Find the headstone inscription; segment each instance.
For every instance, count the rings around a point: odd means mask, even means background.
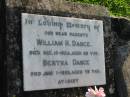
[[[100,20],[80,19],[76,18],[60,17],[56,16],[38,15],[32,14],[22,13],[22,33],[23,55],[23,62],[24,84],[24,91],[41,90],[63,88],[76,87],[94,85],[101,85],[105,84],[106,81],[105,76],[105,67],[104,50],[103,27],[103,22]]]

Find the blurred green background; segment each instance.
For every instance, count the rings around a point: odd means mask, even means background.
[[[110,12],[110,15],[119,16],[121,16],[130,18],[130,0],[68,0],[66,1],[77,2],[84,3],[95,4],[104,6],[108,8]]]

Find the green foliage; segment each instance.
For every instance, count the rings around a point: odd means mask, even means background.
[[[130,18],[130,0],[70,0],[68,1],[77,2],[88,3],[92,4],[96,4],[104,6],[108,8],[113,15],[120,16],[129,16]]]

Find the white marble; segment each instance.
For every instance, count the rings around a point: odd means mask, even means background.
[[[61,88],[78,87],[94,85],[102,85],[106,83],[105,74],[105,67],[104,50],[103,27],[103,22],[100,20],[83,19],[67,17],[49,16],[45,15],[41,15],[22,13],[22,38],[23,60],[23,64],[24,86],[24,90],[27,91],[39,90],[54,89]]]

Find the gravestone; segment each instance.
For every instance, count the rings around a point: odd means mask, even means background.
[[[22,13],[22,36],[23,62],[24,84],[24,90],[28,91],[33,90],[42,90],[49,89],[66,88],[73,87],[99,85],[103,85],[106,83],[105,78],[105,69],[104,50],[103,27],[103,22],[98,20],[83,19],[64,17],[41,15]]]
[[[5,54],[6,59],[3,60],[4,64],[8,67],[4,68],[7,70],[7,84],[5,93],[7,97],[42,97],[40,96],[49,97],[84,97],[87,90],[87,86],[96,84],[98,85],[103,85],[103,87],[104,87],[108,97],[110,96],[114,97],[114,93],[109,90],[114,88],[114,81],[113,69],[112,65],[114,60],[113,51],[113,44],[114,36],[111,30],[111,18],[106,16],[108,16],[107,10],[104,7],[98,6],[89,5],[73,3],[68,2],[61,0],[24,0],[26,1],[18,0],[7,0],[5,5],[6,7],[6,35],[4,32],[5,37],[6,49],[6,56]],[[43,56],[39,57],[39,55],[35,58],[36,55],[33,56],[34,52],[38,54],[38,50],[37,52],[30,51],[35,49],[34,48],[36,41],[37,43],[36,39],[38,36],[52,40],[56,38],[57,40],[58,36],[51,38],[50,36],[46,36],[36,33],[36,32],[40,31],[40,34],[41,33],[43,29],[39,27],[39,28],[35,25],[31,26],[27,25],[26,26],[22,24],[26,14],[31,14],[30,17],[31,18],[35,17],[36,21],[41,16],[45,16],[46,14],[48,18],[54,16],[52,17],[57,17],[53,20],[60,18],[64,20],[72,20],[75,22],[80,20],[82,21],[86,21],[92,25],[95,23],[93,22],[99,21],[102,25],[101,29],[103,29],[103,34],[98,34],[96,35],[92,33],[93,38],[92,36],[91,39],[86,33],[86,36],[90,38],[90,43],[95,42],[95,44],[91,47],[92,46],[88,43],[86,44],[92,48],[91,49],[97,50],[94,46],[98,46],[98,51],[100,52],[102,56],[98,59],[99,64],[97,64],[95,60],[92,68],[101,63],[102,68],[97,67],[96,75],[97,74],[101,75],[100,81],[97,77],[96,79],[97,76],[93,75],[95,80],[99,80],[95,83],[88,74],[88,77],[90,82],[87,82],[87,78],[84,77],[87,77],[82,75],[82,76],[78,85],[74,85],[68,86],[67,85],[58,87],[57,84],[55,84],[60,76],[55,76],[51,78],[50,83],[54,80],[53,79],[54,77],[56,78],[56,82],[52,82],[54,84],[49,86],[51,87],[45,87],[44,88],[45,84],[49,85],[48,81],[48,77],[45,83],[43,83],[44,79],[43,81],[39,81],[40,77],[38,78],[34,78],[36,77],[32,78],[28,75],[33,69],[35,72],[30,73],[33,77],[35,75],[40,75],[42,74],[38,71],[44,70],[43,65],[45,65],[40,63],[44,61],[39,61],[41,57],[42,59],[46,56]],[[65,60],[67,58],[71,63],[71,57],[63,57],[61,58]],[[60,83],[63,82],[67,83],[72,81],[68,80],[61,80]],[[69,37],[65,40],[69,39],[69,42],[76,39]],[[65,49],[60,47],[61,48],[55,48],[51,51],[60,49],[60,51]],[[82,58],[80,59],[86,60],[83,56],[79,55],[81,56],[80,58],[76,58],[76,60]],[[72,51],[75,48],[68,47],[68,50]],[[38,68],[37,72],[34,64],[38,64]],[[106,71],[106,85],[102,84],[105,84],[105,77],[104,75]],[[72,69],[66,66],[67,70],[71,70],[69,72],[69,74]],[[78,38],[77,41],[80,41],[85,38]],[[100,60],[104,60],[105,58],[105,68],[107,69],[104,69],[104,62]],[[79,31],[81,34],[80,30],[71,30],[72,32]],[[53,59],[60,59],[57,54],[57,56]],[[94,58],[90,57],[91,62],[93,62]],[[62,72],[57,71],[57,74],[62,74]],[[36,43],[36,49],[40,49],[40,45],[38,48]],[[29,50],[32,55],[28,56]],[[41,40],[43,45],[44,45],[45,41]],[[49,48],[44,48],[44,50],[39,50],[42,51],[46,50]],[[69,34],[71,33],[63,27]],[[103,57],[103,50],[105,54],[105,57]],[[88,66],[89,61],[85,61]],[[56,72],[56,68],[52,68],[55,72]],[[103,46],[103,37],[104,39],[104,49]],[[26,44],[28,40],[30,45]],[[34,32],[30,30],[35,29],[35,32]],[[101,44],[97,45],[100,40]],[[52,29],[57,30],[53,28],[48,28],[51,30]],[[59,30],[63,31],[61,30],[63,29],[57,28]],[[47,27],[43,28],[47,30]],[[99,38],[98,35],[102,35]],[[85,50],[85,48],[82,48],[82,50]],[[95,57],[96,61],[98,57]],[[79,69],[77,67],[73,69]],[[103,70],[99,70],[97,69],[102,69],[103,67]],[[76,81],[78,80],[73,80],[72,82]],[[79,47],[77,50],[80,51]],[[49,60],[53,58],[48,58]],[[99,72],[104,72],[102,73],[97,73]],[[72,78],[76,76],[71,76]],[[82,80],[83,78],[83,83],[81,82]],[[33,87],[32,84],[36,86]],[[50,70],[48,67],[47,71],[48,70]],[[30,65],[33,64],[33,66]],[[67,18],[62,18],[65,17]],[[5,28],[0,28],[3,29]],[[96,51],[95,54],[97,53]],[[63,89],[58,89],[61,88]]]

